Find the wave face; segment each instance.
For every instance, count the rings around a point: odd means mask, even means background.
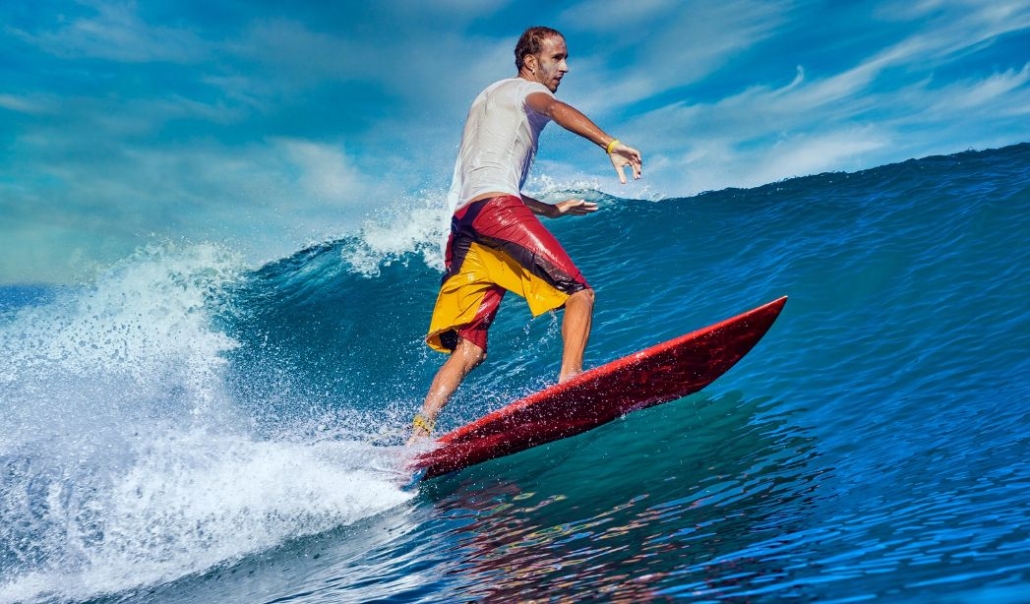
[[[401,489],[405,430],[442,358],[422,344],[440,275],[439,246],[446,218],[426,214],[311,247],[255,270],[246,268],[231,250],[212,245],[148,247],[84,286],[54,289],[8,287],[0,296],[0,601],[429,601],[563,598],[835,599],[875,597],[1024,600],[1030,592],[1030,312],[1030,144],[1000,150],[921,159],[853,174],[833,173],[658,202],[571,191],[599,202],[599,213],[547,222],[597,291],[590,367],[741,312],[786,293],[792,299],[766,339],[728,374],[694,397],[638,413],[586,434],[432,481],[416,493]],[[560,315],[531,318],[523,301],[509,296],[491,332],[490,359],[470,376],[440,420],[441,429],[453,428],[555,379],[561,350]]]

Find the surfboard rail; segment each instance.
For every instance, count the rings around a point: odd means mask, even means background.
[[[567,381],[538,391],[439,437],[436,442],[437,447],[415,458],[412,470],[423,472],[422,479],[435,477],[556,440],[573,436],[609,422],[631,412],[685,397],[702,389],[726,372],[750,351],[765,334],[779,315],[787,300],[784,296],[749,311],[591,369]]]

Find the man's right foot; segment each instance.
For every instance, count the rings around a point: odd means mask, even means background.
[[[582,370],[574,372],[570,372],[567,374],[563,374],[559,376],[558,382],[559,384],[569,380],[581,374]]]

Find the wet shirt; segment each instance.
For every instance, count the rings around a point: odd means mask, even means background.
[[[518,78],[497,81],[480,93],[471,106],[466,122],[448,201],[453,209],[460,209],[477,196],[492,192],[505,193],[518,197],[536,153],[538,137],[550,118],[536,112],[526,104],[527,96],[538,91],[554,96],[543,84]]]

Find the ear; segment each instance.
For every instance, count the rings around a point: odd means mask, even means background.
[[[532,71],[535,70],[538,65],[536,56],[532,54],[526,54],[523,59],[523,64]]]

